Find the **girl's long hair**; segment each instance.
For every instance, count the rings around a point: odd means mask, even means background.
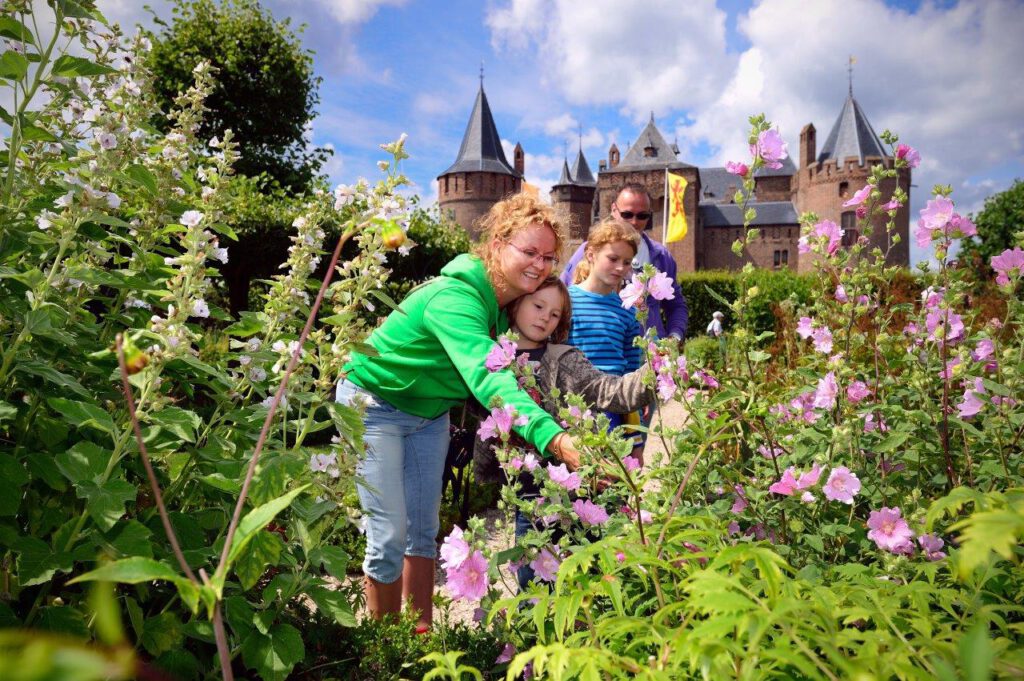
[[[596,255],[605,245],[618,242],[625,242],[631,247],[634,257],[638,251],[640,237],[631,224],[614,217],[609,216],[592,228],[589,233],[584,258],[577,264],[573,277],[573,283],[578,284],[582,282],[589,276],[591,269],[591,264],[588,256]]]

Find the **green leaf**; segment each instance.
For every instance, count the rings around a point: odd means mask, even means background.
[[[962,530],[960,537],[961,549],[958,556],[961,577],[966,577],[976,568],[989,560],[990,552],[994,552],[1006,559],[1010,560],[1021,537],[1024,537],[1024,513],[1019,509],[1003,509],[977,511],[966,519],[952,526],[951,531]]]
[[[82,639],[87,639],[90,635],[83,613],[70,606],[53,606],[42,608],[39,613],[36,626],[41,630],[63,634]]]
[[[224,332],[229,335],[244,338],[252,336],[265,330],[266,324],[261,313],[244,311],[240,313],[240,320],[227,327]]]
[[[58,453],[55,457],[56,466],[67,479],[75,485],[86,481],[95,481],[103,475],[112,453],[91,442],[82,440],[78,442],[68,450]]]
[[[350,555],[338,546],[322,546],[311,552],[311,562],[322,564],[328,574],[338,579],[343,579],[346,574],[347,566],[351,559]]]
[[[111,545],[122,557],[130,557],[134,556],[152,558],[152,534],[151,530],[134,519],[120,524],[114,527],[115,531],[109,540]]]
[[[89,427],[97,429],[109,434],[113,433],[113,422],[109,413],[105,410],[94,404],[78,401],[74,401],[61,398],[48,398],[47,403],[68,422],[77,427]]]
[[[245,664],[256,671],[264,681],[285,681],[297,663],[305,657],[305,650],[300,632],[290,625],[281,623],[276,625],[266,635],[254,630],[242,644],[242,657]]]
[[[150,422],[170,432],[186,442],[195,442],[196,432],[202,423],[199,416],[193,412],[173,406],[167,406],[160,410],[150,415]]]
[[[20,461],[8,454],[0,454],[0,516],[12,516],[16,514],[21,502],[22,494],[21,488],[29,481],[30,475]]]
[[[351,605],[341,592],[321,586],[315,586],[308,589],[306,593],[313,599],[319,610],[333,617],[337,624],[344,627],[354,627],[358,625]]]
[[[91,394],[74,378],[55,369],[51,365],[33,360],[19,360],[15,367],[16,372],[40,378],[58,387],[83,398],[90,398]]]
[[[158,191],[158,187],[156,178],[144,165],[135,164],[126,169],[125,173],[129,179],[146,189],[152,195],[157,195]]]
[[[308,483],[250,511],[241,521],[234,536],[225,569],[231,566],[252,538],[278,515],[282,510],[288,507],[295,498],[309,487]]]
[[[0,422],[7,420],[13,420],[17,415],[17,408],[3,400],[0,400]]]
[[[58,142],[61,140],[48,131],[44,129],[27,122],[23,121],[21,130],[23,140],[28,141]]]
[[[175,583],[185,579],[167,564],[151,559],[136,556],[108,563],[96,569],[72,579],[67,583],[72,584],[90,581],[108,581],[127,584],[136,584],[161,580]]]
[[[746,354],[752,363],[758,363],[763,362],[768,360],[772,357],[769,353],[757,350],[751,350]]]
[[[63,55],[53,62],[52,71],[52,75],[65,77],[92,76],[117,73],[116,69],[105,65],[98,64],[87,59],[70,55]]]
[[[911,433],[908,431],[896,431],[888,435],[885,439],[869,448],[869,451],[882,452],[889,452],[894,450],[905,442],[909,437]]]
[[[152,656],[158,656],[175,648],[180,645],[184,638],[183,626],[177,615],[172,612],[164,612],[145,620],[143,634],[141,640],[143,646]]]
[[[14,547],[17,556],[16,561],[19,583],[22,587],[38,585],[49,581],[56,572],[66,572],[71,569],[73,562],[70,554],[62,553],[58,554],[46,543],[39,539],[32,537],[19,537]]]
[[[241,554],[234,566],[234,570],[244,590],[251,589],[268,569],[277,565],[284,547],[282,540],[277,533],[266,531],[260,531],[255,534],[248,546]]]
[[[111,529],[125,513],[127,503],[136,499],[137,495],[137,487],[121,479],[111,479],[100,484],[93,481],[84,481],[76,485],[76,492],[78,497],[86,501],[86,510],[95,523],[104,531]]]
[[[0,78],[4,78],[12,80],[19,80],[25,76],[27,72],[29,63],[28,59],[23,55],[9,49],[0,56]]]
[[[987,631],[988,625],[984,622],[978,622],[960,641],[959,648],[961,665],[965,681],[988,681],[991,675],[992,667],[995,657]]]
[[[365,425],[362,413],[358,410],[334,401],[329,401],[326,405],[334,423],[339,432],[359,455],[365,451],[365,446],[363,438],[365,433]]]
[[[85,218],[85,221],[95,223],[102,225],[121,227],[129,230],[132,226],[127,222],[117,217],[105,213],[93,212]]]
[[[21,42],[35,45],[35,41],[32,32],[23,24],[12,17],[4,16],[0,18],[0,36],[12,39]]]

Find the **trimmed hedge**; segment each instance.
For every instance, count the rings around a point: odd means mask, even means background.
[[[739,296],[741,282],[739,274],[735,272],[710,270],[684,274],[679,277],[679,283],[689,308],[689,327],[687,333],[688,338],[703,335],[714,311],[719,310],[725,315],[723,326],[728,330],[734,322],[731,310],[708,292],[709,288],[731,303]],[[759,270],[754,272],[745,285],[758,287],[760,293],[751,303],[748,309],[754,334],[776,330],[776,306],[793,294],[800,305],[809,302],[812,282],[812,275],[799,275],[788,269],[778,270]]]

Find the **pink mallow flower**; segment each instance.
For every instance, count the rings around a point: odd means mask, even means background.
[[[1001,286],[1009,285],[1011,277],[1014,279],[1019,278],[1024,272],[1024,251],[1019,246],[1011,250],[1009,248],[999,255],[995,256],[991,259],[991,265],[993,269],[997,274],[996,283]]]
[[[750,150],[752,155],[759,155],[763,160],[766,167],[773,169],[779,169],[783,167],[781,161],[788,157],[787,145],[780,134],[777,130],[772,129],[760,132],[756,145],[751,145]]]
[[[452,595],[453,600],[465,599],[470,600],[479,600],[485,596],[489,587],[488,572],[489,566],[487,561],[481,552],[477,549],[456,568],[449,568],[446,574],[447,580],[446,584]]]
[[[996,349],[992,340],[986,338],[979,341],[976,345],[974,351],[972,351],[971,355],[974,361],[980,362],[985,360],[993,354]]]
[[[798,322],[796,328],[796,332],[801,338],[806,340],[808,338],[814,333],[814,322],[812,318],[808,317],[801,317]]]
[[[907,522],[903,517],[899,507],[883,507],[877,511],[871,511],[867,524],[869,531],[867,535],[881,549],[894,553],[906,553],[913,548],[912,542],[914,535]]]
[[[833,337],[831,331],[826,327],[822,326],[814,330],[812,334],[814,349],[818,352],[825,354],[831,353],[833,346]]]
[[[871,392],[865,382],[859,380],[851,382],[847,389],[847,397],[850,403],[855,404],[870,396]]]
[[[795,468],[791,466],[784,471],[780,480],[772,484],[769,488],[770,492],[786,496],[792,496],[797,489],[797,480],[795,476]]]
[[[820,466],[816,463],[812,465],[811,470],[801,474],[796,482],[796,490],[805,490],[817,484],[822,471]]]
[[[441,565],[446,569],[455,568],[462,564],[470,555],[471,551],[471,547],[464,539],[464,534],[462,529],[456,525],[451,532],[444,540],[440,550]]]
[[[657,392],[660,399],[664,401],[671,399],[674,395],[676,391],[676,384],[671,374],[664,373],[662,374],[658,374],[656,381]]]
[[[549,477],[552,481],[569,491],[574,491],[580,488],[581,482],[579,474],[575,472],[570,473],[565,464],[554,465],[548,464],[547,470]]]
[[[511,365],[516,359],[517,345],[502,335],[488,354],[485,362],[485,366],[489,371],[494,372],[502,370]]]
[[[728,161],[725,167],[728,173],[742,177],[746,177],[749,171],[749,167],[745,164],[741,162],[736,162]]]
[[[837,302],[843,303],[847,303],[849,299],[843,284],[838,284],[835,290],[834,296]]]
[[[913,169],[918,167],[921,160],[919,152],[915,149],[906,144],[900,143],[896,149],[896,158],[905,160],[909,168]]]
[[[848,504],[853,504],[853,497],[857,495],[861,488],[861,483],[855,474],[845,467],[841,466],[832,470],[823,488],[823,492],[826,498],[832,501],[837,501]]]
[[[931,339],[937,341],[954,342],[962,338],[965,332],[965,327],[961,316],[951,310],[939,308],[931,311],[926,315],[926,328]]]
[[[868,184],[853,195],[853,197],[844,203],[843,207],[859,206],[867,200],[875,186],[871,184]]]
[[[944,546],[944,540],[934,534],[923,534],[918,539],[919,544],[929,560],[934,561],[940,560],[946,557],[946,553],[941,550]]]
[[[530,568],[534,571],[536,577],[539,581],[552,582],[556,581],[557,577],[557,572],[560,566],[560,560],[545,546],[534,560],[529,563]]]
[[[835,223],[829,220],[823,220],[812,227],[810,232],[799,239],[798,244],[798,253],[808,253],[812,251],[810,240],[827,236],[828,242],[825,249],[828,256],[834,255],[838,249],[845,231]]]
[[[516,647],[510,643],[504,646],[501,652],[495,661],[495,664],[504,664],[510,662],[516,654]]]
[[[626,456],[623,460],[624,466],[627,472],[632,472],[639,469],[642,466],[638,458],[634,456]]]
[[[619,295],[622,301],[622,307],[628,309],[635,306],[645,295],[646,291],[644,283],[638,275],[634,275],[631,281],[624,287],[620,290]]]
[[[490,414],[480,425],[478,432],[479,437],[483,442],[493,438],[500,438],[501,435],[507,435],[511,430],[514,425],[522,426],[527,424],[527,417],[516,417],[515,409],[511,404],[506,406],[493,408]]]
[[[825,376],[820,379],[816,390],[814,396],[813,406],[816,408],[831,409],[835,407],[838,388],[834,372],[828,372]]]
[[[658,271],[647,281],[647,288],[650,296],[657,300],[670,300],[675,298],[673,283],[672,279],[663,272]]]
[[[590,526],[598,526],[603,524],[608,521],[609,516],[606,510],[600,506],[586,499],[577,499],[573,504],[573,509],[583,524]]]
[[[966,389],[963,394],[962,401],[957,404],[958,414],[959,418],[969,418],[978,414],[984,406],[985,403],[981,396],[986,392],[981,378],[975,378],[973,386]]]

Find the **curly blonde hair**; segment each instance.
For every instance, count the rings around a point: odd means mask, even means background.
[[[594,255],[606,245],[611,243],[624,242],[631,247],[634,256],[637,254],[641,238],[634,227],[629,223],[617,218],[609,216],[592,228],[589,233],[585,252],[587,256]],[[573,284],[580,284],[590,275],[591,265],[589,258],[584,257],[577,265],[573,275]]]
[[[486,271],[490,274],[495,273],[501,248],[520,232],[534,224],[539,224],[549,227],[555,235],[555,255],[561,256],[565,237],[565,226],[553,207],[530,195],[520,193],[508,197],[496,203],[477,224],[480,231],[479,240],[474,248],[474,254],[482,260]]]

